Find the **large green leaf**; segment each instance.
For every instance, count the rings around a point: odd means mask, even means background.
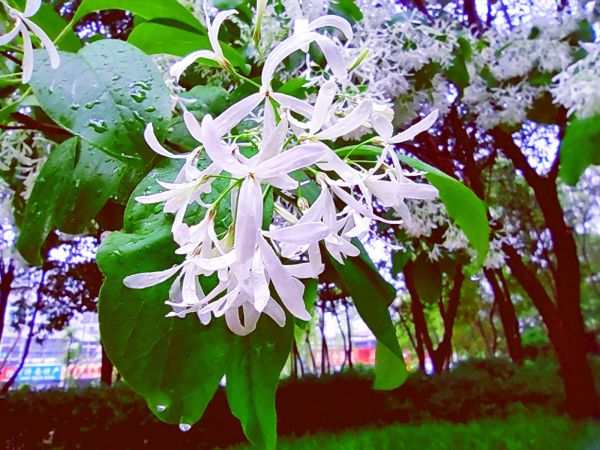
[[[379,341],[376,342],[376,358],[375,377],[374,388],[380,390],[392,390],[402,385],[408,376],[409,373],[406,366],[404,359],[399,357]]]
[[[343,265],[330,257],[331,264],[337,273],[342,285],[352,298],[360,316],[375,336],[380,344],[386,347],[389,352],[396,360],[391,363],[389,354],[384,353],[386,361],[382,364],[405,368],[394,373],[386,369],[376,370],[375,387],[383,389],[388,386],[398,387],[406,378],[407,372],[404,363],[403,355],[396,334],[396,330],[390,316],[390,312],[388,308],[396,295],[395,289],[383,279],[360,243],[356,240],[352,242],[361,249],[361,255],[355,258],[346,259]]]
[[[203,26],[193,14],[176,0],[162,0],[158,1],[138,0],[84,0],[77,10],[74,18],[76,21],[82,18],[87,14],[103,10],[116,9],[128,11],[147,20],[162,19],[169,19],[181,22],[199,30],[204,30]]]
[[[146,123],[153,121],[158,138],[165,135],[170,114],[170,101],[169,92],[158,70],[149,57],[130,44],[115,40],[102,40],[89,45],[76,54],[61,53],[61,65],[56,70],[50,67],[46,51],[35,51],[36,68],[30,85],[44,111],[56,122],[84,140],[93,144],[108,154],[124,161],[147,158],[153,154],[145,144],[143,133]]]
[[[46,4],[42,4],[42,5],[32,20],[44,30],[50,38],[54,40],[63,30],[67,25],[67,21],[60,16],[52,7]],[[81,42],[73,30],[69,29],[64,34],[60,41],[57,43],[59,48],[66,51],[75,52],[81,48]]]
[[[442,273],[439,266],[436,262],[429,261],[427,255],[423,253],[415,261],[413,272],[413,281],[420,298],[427,303],[432,303],[436,302],[440,299],[442,292]]]
[[[82,143],[75,137],[66,141],[52,151],[35,183],[27,205],[18,240],[17,247],[24,258],[32,264],[41,264],[41,259],[39,253],[41,246],[51,230],[56,228],[69,233],[80,233],[102,208],[107,201],[116,191],[126,170],[125,164],[103,153],[88,143]]]
[[[178,56],[183,56],[200,49],[211,49],[209,40],[207,36],[179,28],[159,23],[148,22],[137,25],[129,36],[128,41],[146,53],[151,55],[156,54],[168,54]],[[222,42],[220,43],[224,56],[230,61],[233,66],[245,68],[246,64],[245,59],[235,50],[227,44]],[[215,65],[217,64],[206,60],[207,64]]]
[[[439,190],[441,200],[444,204],[449,215],[462,230],[472,246],[477,252],[477,263],[482,265],[489,250],[489,244],[490,228],[487,216],[487,208],[485,203],[480,199],[464,184],[433,167],[414,158],[399,154],[401,161],[423,172],[430,183]]]
[[[562,180],[571,186],[575,186],[582,174],[588,166],[600,164],[600,114],[592,117],[584,119],[572,119],[566,129],[565,135],[560,147],[560,164],[559,173]]]
[[[232,413],[241,421],[244,432],[247,437],[258,449],[275,449],[277,439],[275,401],[275,394],[279,381],[280,373],[290,353],[293,339],[293,321],[288,318],[285,328],[280,327],[269,318],[262,317],[257,325],[257,329],[247,336],[235,338],[226,375],[227,385],[227,397]]]
[[[159,190],[156,179],[172,180],[179,167],[178,163],[168,160],[162,163],[145,178],[136,189],[125,214],[124,231],[111,233],[101,246],[96,259],[106,279],[101,290],[99,302],[99,316],[102,342],[110,358],[129,385],[146,399],[151,409],[160,419],[172,423],[179,423],[183,429],[199,420],[225,372],[232,336],[221,320],[204,327],[194,316],[182,319],[164,317],[171,309],[163,303],[169,296],[170,280],[155,287],[139,290],[128,289],[123,284],[123,278],[129,274],[165,269],[178,262],[170,228],[171,222],[156,205],[142,205],[133,200],[134,196]]]

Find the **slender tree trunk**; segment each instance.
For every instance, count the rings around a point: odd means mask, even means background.
[[[346,322],[347,334],[348,341],[347,356],[349,367],[351,369],[353,369],[353,358],[352,354],[353,350],[352,337],[352,331],[350,318],[349,313],[349,305],[347,301],[344,301]]]
[[[509,249],[509,266],[540,312],[548,329],[549,337],[557,354],[566,395],[566,409],[573,418],[600,416],[600,402],[587,356],[586,334],[580,302],[580,291],[581,275],[576,243],[571,230],[566,223],[558,195],[556,180],[558,168],[557,158],[547,176],[540,176],[530,165],[510,135],[496,130],[494,137],[516,168],[521,171],[528,185],[532,188],[551,236],[556,263],[556,267],[552,270],[556,292],[556,302],[552,301],[546,290],[535,275],[523,262],[514,249]]]
[[[112,386],[113,372],[113,365],[104,349],[104,346],[101,347],[102,351],[101,376],[101,383],[108,386]]]
[[[28,325],[28,333],[20,363],[11,377],[3,386],[0,392],[5,395],[15,382],[24,365],[29,353],[30,349],[35,333],[35,326],[38,313],[42,306],[42,301],[43,297],[41,292],[45,281],[46,271],[43,269],[37,291],[36,300],[32,317]]]
[[[462,272],[462,266],[457,265],[453,280],[453,284],[449,294],[448,306],[440,308],[444,325],[444,333],[436,348],[434,347],[424,314],[424,307],[414,285],[413,278],[413,264],[410,260],[404,267],[405,282],[408,290],[411,296],[411,307],[417,340],[421,337],[422,342],[427,350],[433,366],[434,372],[437,374],[441,373],[448,364],[452,350],[451,340],[452,340],[453,329],[458,310],[462,285],[464,280],[464,276]]]
[[[0,259],[0,343],[3,335],[5,318],[12,284],[15,277],[15,267],[14,262],[11,258],[7,266],[2,258]]]
[[[524,356],[518,321],[513,305],[510,299],[506,283],[501,272],[485,268],[484,272],[487,279],[491,286],[503,328],[508,352],[512,360],[518,364],[522,364]]]

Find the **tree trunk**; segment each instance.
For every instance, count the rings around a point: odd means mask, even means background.
[[[3,335],[4,324],[12,283],[15,277],[15,267],[14,262],[11,258],[7,266],[2,258],[0,259],[0,343]]]
[[[28,326],[28,333],[20,363],[11,377],[3,386],[0,392],[5,395],[15,382],[24,365],[29,353],[31,344],[35,333],[35,326],[38,312],[42,307],[43,296],[41,291],[45,281],[46,272],[43,269],[40,282],[38,286],[35,304],[33,314]]]
[[[558,169],[558,158],[554,162],[548,176],[540,176],[529,164],[527,159],[510,135],[501,131],[495,131],[494,137],[516,168],[521,171],[528,184],[532,189],[543,215],[546,226],[550,233],[557,267],[552,270],[556,292],[556,302],[552,301],[545,289],[536,276],[523,262],[515,250],[510,248],[509,263],[519,274],[513,272],[540,312],[548,330],[550,340],[557,354],[566,395],[566,410],[573,418],[600,416],[600,399],[596,390],[592,373],[587,357],[587,350],[585,329],[580,302],[580,290],[581,276],[576,244],[571,230],[564,221],[564,213],[557,193],[556,177]]]
[[[101,376],[101,383],[111,387],[113,378],[113,365],[105,351],[103,346],[101,347],[102,351]]]
[[[500,270],[485,269],[484,273],[491,286],[503,328],[508,352],[512,360],[519,365],[523,362],[524,356],[518,321],[513,304],[510,299],[509,293],[506,282]]]

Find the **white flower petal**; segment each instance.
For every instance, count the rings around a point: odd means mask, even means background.
[[[263,312],[269,316],[281,327],[285,326],[286,321],[286,317],[285,312],[281,306],[277,302],[272,299],[270,299],[265,308]]]
[[[336,77],[341,80],[347,78],[347,70],[343,55],[340,49],[331,38],[319,35],[315,40],[323,53],[331,70]]]
[[[208,35],[211,46],[216,55],[222,60],[225,59],[218,39],[218,35],[223,22],[229,17],[238,13],[236,10],[227,10],[219,12],[213,21],[208,28]]]
[[[308,144],[302,144],[285,151],[266,161],[260,163],[255,169],[255,174],[262,179],[274,177],[284,174],[287,174],[299,169],[312,165],[323,158],[325,154],[329,149],[324,145],[320,143],[312,143]]]
[[[163,271],[140,273],[128,276],[123,281],[125,286],[131,289],[141,289],[157,285],[167,280],[180,270],[183,264],[179,264]]]
[[[49,56],[50,62],[51,67],[55,69],[60,65],[60,58],[56,47],[53,42],[43,30],[36,24],[32,21],[24,17],[23,20],[26,24],[32,31],[40,40],[43,46],[46,50]]]
[[[227,134],[256,108],[265,97],[259,93],[254,93],[231,106],[220,115],[214,119],[214,126],[220,138],[226,134]]]
[[[27,83],[30,81],[33,71],[33,48],[28,30],[21,26],[21,34],[23,41],[23,51],[22,72],[23,70],[22,81],[23,83]]]
[[[263,89],[268,89],[277,67],[285,59],[290,55],[316,39],[319,35],[316,33],[311,32],[299,35],[295,34],[280,43],[271,51],[264,64],[261,78],[261,82]]]
[[[144,131],[144,137],[146,142],[151,149],[158,154],[165,157],[175,159],[183,159],[188,157],[190,155],[184,154],[174,154],[165,149],[159,142],[155,135],[152,123],[148,123]]]
[[[386,142],[392,137],[393,133],[393,126],[390,120],[381,114],[375,114],[371,119],[372,126],[378,135]]]
[[[438,117],[438,112],[439,111],[435,110],[411,127],[388,140],[388,143],[392,144],[396,144],[407,141],[412,139],[419,134],[428,129],[434,124]]]
[[[234,245],[235,253],[239,262],[245,262],[254,255],[255,250],[262,223],[263,208],[262,192],[259,181],[249,177],[244,180],[240,189],[239,198],[235,221],[235,238]]]
[[[208,50],[199,50],[189,54],[178,61],[171,66],[170,71],[170,75],[178,80],[188,67],[192,65],[195,61],[201,58],[207,59],[219,62],[219,57],[215,52]]]
[[[325,224],[321,222],[304,222],[264,233],[264,235],[275,241],[283,242],[300,245],[312,244],[325,238],[330,232],[330,228]]]
[[[280,93],[272,92],[271,97],[277,101],[281,105],[293,112],[300,114],[306,118],[310,119],[314,113],[314,109],[312,105],[305,101],[289,95]]]
[[[303,298],[304,286],[299,280],[293,277],[288,273],[270,245],[260,236],[259,244],[263,254],[263,259],[268,273],[275,288],[285,307],[295,316],[303,320],[310,320],[311,316],[306,309]]]
[[[41,6],[41,0],[27,0],[25,9],[23,13],[22,13],[24,17],[30,17],[36,14],[37,13]]]
[[[333,80],[328,80],[320,89],[316,101],[313,115],[310,122],[309,134],[313,135],[321,129],[329,117],[331,107],[337,91],[337,83]]]
[[[371,102],[367,100],[363,102],[358,106],[349,114],[345,117],[341,119],[333,125],[325,130],[315,135],[314,138],[320,140],[334,140],[355,130],[362,126],[370,117],[372,106]]]
[[[22,26],[22,22],[20,18],[16,18],[15,26],[7,33],[1,36],[0,37],[0,46],[3,46],[11,42],[17,35],[20,31]]]
[[[336,28],[343,32],[345,36],[348,41],[352,40],[353,36],[352,26],[347,20],[339,16],[331,15],[325,15],[314,20],[307,25],[308,31],[312,31],[324,27],[331,27]]]

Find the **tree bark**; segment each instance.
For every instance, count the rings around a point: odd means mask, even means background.
[[[19,364],[15,371],[9,380],[2,386],[1,393],[6,394],[10,388],[15,382],[24,365],[29,353],[32,341],[35,334],[35,326],[38,313],[41,308],[42,308],[43,296],[41,291],[45,281],[46,271],[43,270],[37,291],[36,300],[32,317],[28,325],[28,332],[22,356]]]
[[[500,270],[485,269],[484,273],[491,286],[503,328],[508,352],[512,360],[519,365],[523,362],[524,356],[518,321],[515,310],[510,298],[506,283]]]
[[[108,356],[103,346],[101,347],[102,351],[101,376],[101,383],[108,386],[112,386],[113,376],[113,365]]]
[[[558,160],[555,161],[548,176],[541,176],[530,166],[526,156],[522,153],[509,134],[496,130],[493,134],[497,142],[516,168],[520,170],[528,184],[532,188],[550,234],[556,262],[556,266],[552,272],[556,293],[554,302],[536,276],[523,262],[514,249],[507,253],[509,266],[540,312],[548,330],[550,340],[556,352],[565,389],[567,411],[574,418],[598,416],[600,412],[600,399],[596,390],[592,373],[587,357],[587,350],[585,328],[580,302],[580,288],[581,278],[576,243],[571,230],[566,224],[557,191],[556,178]]]
[[[0,343],[3,335],[5,318],[12,284],[15,277],[15,267],[14,262],[11,258],[7,266],[2,258],[0,258]]]

